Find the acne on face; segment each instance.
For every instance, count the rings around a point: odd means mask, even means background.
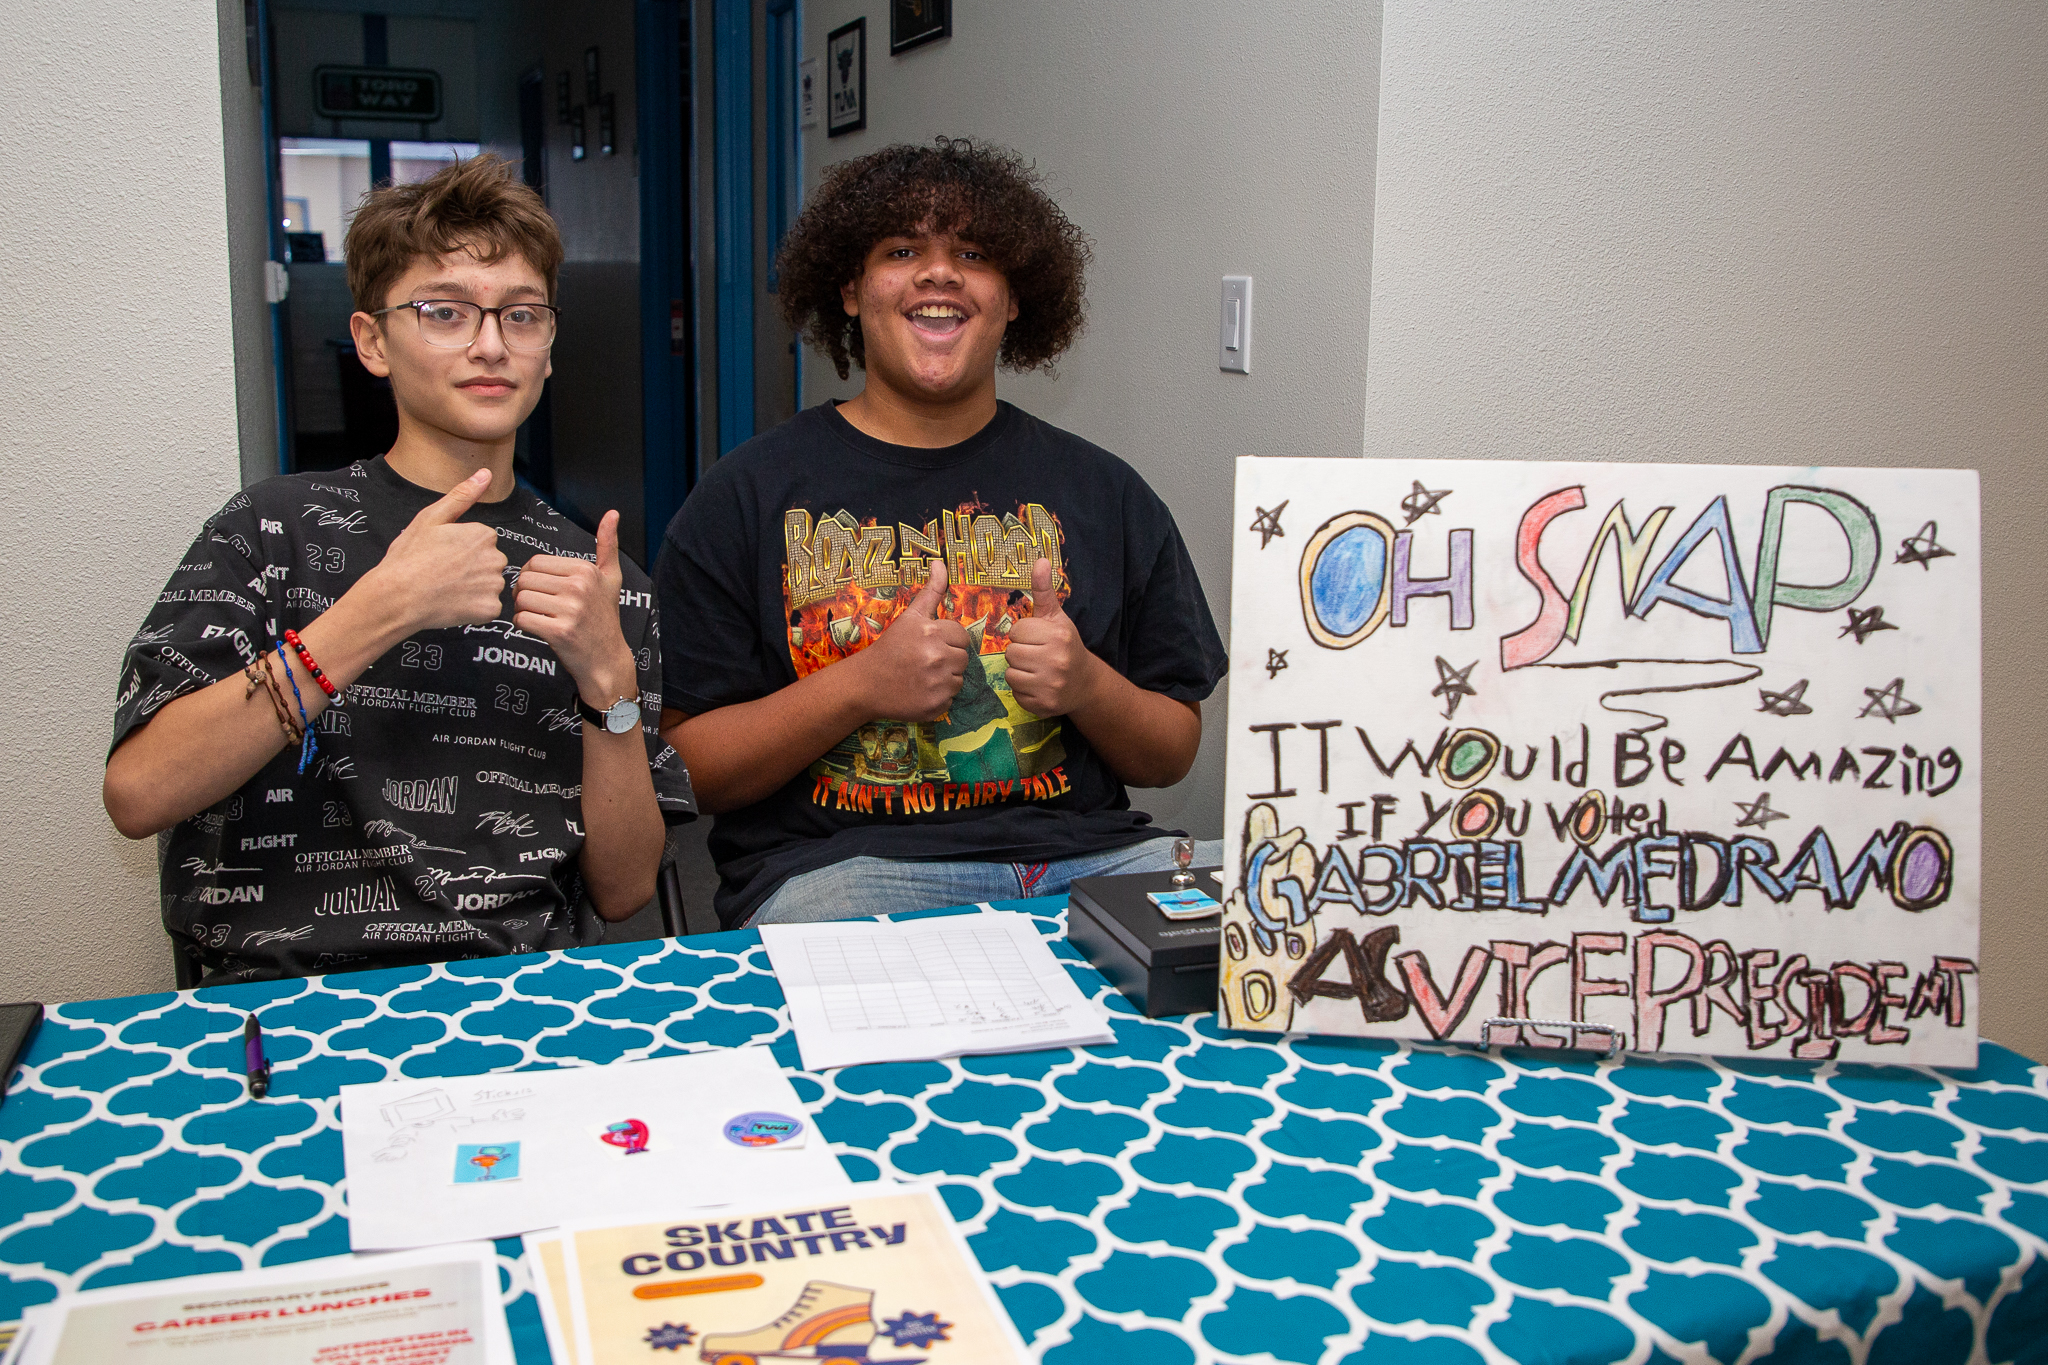
[[[951,401],[965,394],[991,387],[1004,332],[1018,311],[1006,277],[977,245],[948,233],[884,238],[870,250],[857,277],[842,290],[847,312],[859,319],[869,380],[922,401]]]

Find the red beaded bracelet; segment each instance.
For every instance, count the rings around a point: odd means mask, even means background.
[[[283,634],[284,639],[294,650],[317,684],[330,699],[337,698],[337,689],[325,676],[295,631],[288,629]]]

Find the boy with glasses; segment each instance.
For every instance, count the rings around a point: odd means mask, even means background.
[[[723,882],[715,904],[723,923],[788,923],[1061,892],[1078,876],[1170,869],[1174,839],[1132,808],[1126,786],[1167,787],[1187,774],[1201,740],[1201,703],[1225,673],[1225,655],[1186,549],[1165,504],[1126,463],[997,399],[996,369],[1049,367],[1080,331],[1087,242],[1013,153],[942,138],[934,146],[894,146],[831,168],[790,233],[778,265],[784,316],[848,376],[850,359],[866,372],[861,395],[811,409],[723,457],[699,483],[669,529],[656,569],[668,644],[663,732],[688,761],[706,808],[718,812],[710,846]],[[1220,840],[1196,851],[1203,863],[1220,862]]]
[[[694,813],[687,774],[653,727],[659,704],[659,633],[644,572],[618,554],[615,510],[590,535],[513,482],[514,433],[539,399],[557,326],[553,297],[562,244],[543,203],[489,155],[367,196],[346,237],[353,334],[364,367],[392,382],[400,433],[388,454],[330,473],[274,477],[237,494],[203,527],[125,655],[103,799],[118,829],[133,839],[169,830],[161,871],[164,927],[214,983],[568,947],[601,937],[597,918],[623,920],[652,898],[668,822]]]

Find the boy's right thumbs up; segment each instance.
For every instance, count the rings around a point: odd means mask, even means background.
[[[412,631],[480,623],[500,614],[507,557],[497,548],[497,532],[491,525],[458,521],[490,489],[491,471],[483,468],[420,511],[392,543],[381,562],[371,571],[394,605],[396,614]]]
[[[935,618],[943,600],[947,582],[945,563],[942,559],[931,559],[929,563],[926,583],[907,606],[905,610],[907,614],[914,614],[929,619]]]
[[[412,525],[452,523],[460,518],[488,491],[492,476],[488,467],[480,469],[416,515]]]
[[[876,640],[840,666],[854,666],[865,679],[863,707],[871,717],[923,722],[944,717],[962,684],[968,662],[969,638],[959,621],[938,617],[948,583],[944,560],[932,559],[925,584]]]

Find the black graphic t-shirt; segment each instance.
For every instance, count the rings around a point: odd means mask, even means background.
[[[769,798],[717,817],[710,845],[722,878],[716,908],[727,925],[739,923],[787,878],[858,855],[917,860],[1047,860],[1124,846],[1161,833],[1130,807],[1124,786],[1072,723],[1026,712],[1008,689],[1005,650],[1013,623],[1031,614],[1031,568],[1041,555],[1053,563],[1056,587],[1085,645],[1137,686],[1186,702],[1205,698],[1224,674],[1226,657],[1194,570],[1168,509],[1133,470],[1113,455],[1003,403],[985,429],[953,448],[924,449],[891,445],[859,432],[828,403],[808,410],[726,455],[699,484],[669,528],[655,569],[664,627],[664,692],[669,706],[693,715],[766,696],[871,644],[923,585],[931,558],[948,565],[943,614],[965,624],[973,648],[965,680],[946,718],[930,723],[878,719],[861,727]]]
[[[547,643],[512,627],[509,590],[501,617],[484,624],[419,632],[373,663],[314,724],[319,753],[301,776],[298,745],[288,746],[233,796],[170,830],[161,876],[165,929],[203,962],[209,983],[535,951],[594,942],[601,930],[580,892],[582,733],[573,680]],[[239,493],[205,524],[128,649],[121,674],[114,747],[174,698],[234,675],[287,629],[302,630],[375,566],[416,514],[441,495],[402,479],[381,457],[329,473],[272,478]],[[660,629],[645,572],[622,559],[621,628],[637,657],[647,750],[658,802],[669,821],[691,818],[695,805],[679,758],[658,738]],[[595,559],[595,539],[522,488],[501,502],[478,504],[461,519],[493,526],[512,573],[536,553]]]

